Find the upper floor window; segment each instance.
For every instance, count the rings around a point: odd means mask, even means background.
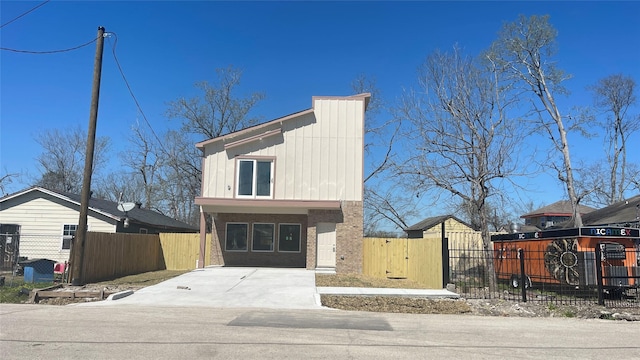
[[[272,198],[272,188],[273,160],[263,160],[241,159],[238,162],[237,177],[237,189],[236,196],[238,197],[255,198]]]

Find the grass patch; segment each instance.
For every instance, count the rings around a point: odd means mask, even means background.
[[[414,281],[407,279],[398,279],[376,278],[360,274],[316,274],[316,286],[321,287],[354,287],[377,288],[395,288],[418,289],[424,289],[424,286]]]
[[[25,283],[23,276],[18,276],[14,277],[6,277],[4,286],[0,286],[0,303],[15,303],[13,304],[25,303],[29,298],[29,294],[32,289],[37,289],[49,287],[54,284],[50,282],[46,283]]]

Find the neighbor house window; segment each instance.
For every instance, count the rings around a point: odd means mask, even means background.
[[[300,252],[301,224],[279,224],[278,251],[281,252]]]
[[[71,247],[71,242],[73,237],[75,236],[77,228],[78,225],[71,225],[65,224],[64,226],[63,224],[62,249],[65,250],[69,250]]]
[[[253,232],[252,251],[274,251],[274,233],[275,225],[271,224],[255,223],[253,226]]]
[[[247,251],[247,247],[248,223],[226,223],[226,228],[225,251]]]
[[[272,198],[272,184],[273,164],[273,160],[262,160],[242,159],[238,161],[237,178],[237,191],[236,195],[239,197],[254,198]]]

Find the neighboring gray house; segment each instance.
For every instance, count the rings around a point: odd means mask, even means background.
[[[69,260],[71,240],[75,233],[78,225],[80,208],[80,195],[54,191],[40,187],[32,187],[0,198],[0,262],[4,262],[6,256],[19,244],[18,251],[20,257],[37,258],[45,258],[61,262]],[[114,233],[133,233],[156,234],[162,232],[197,232],[198,228],[147,209],[137,206],[125,213],[117,209],[118,203],[102,199],[90,198],[88,216],[88,231]]]
[[[640,228],[640,195],[637,195],[628,199],[594,211],[584,215],[582,219],[585,226],[601,226],[624,227],[629,227]]]
[[[521,216],[521,218],[525,219],[525,226],[532,226],[537,227],[540,231],[557,225],[571,219],[573,212],[570,201],[566,200],[562,200],[533,211]],[[583,224],[584,222],[584,216],[596,209],[583,205],[579,205],[579,211],[583,218]]]

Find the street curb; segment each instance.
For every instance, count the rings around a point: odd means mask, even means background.
[[[106,300],[111,301],[120,299],[128,296],[134,293],[133,292],[132,290],[126,290],[124,291],[123,291],[109,295]]]

